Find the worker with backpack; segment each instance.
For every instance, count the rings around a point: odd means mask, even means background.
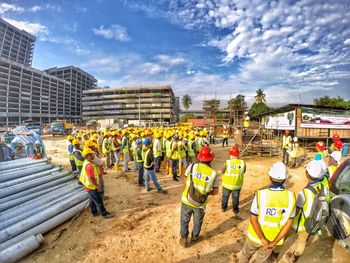
[[[283,253],[282,258],[279,262],[295,262],[303,253],[309,239],[311,243],[315,234],[320,233],[321,229],[325,224],[329,215],[329,208],[327,200],[328,190],[320,181],[320,179],[324,174],[324,168],[322,164],[319,160],[313,160],[306,165],[306,175],[308,180],[308,184],[302,190],[299,194],[297,199],[296,206],[297,207],[296,216],[293,222],[292,229],[297,233],[290,236],[294,242],[287,251]]]

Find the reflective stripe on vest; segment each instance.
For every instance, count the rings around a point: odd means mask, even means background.
[[[148,163],[148,156],[150,153],[151,152],[149,148],[145,153],[144,158],[144,167],[147,168],[151,168],[151,167],[154,163],[155,162]]]
[[[224,174],[222,177],[222,186],[227,189],[230,190],[236,190],[241,189],[241,188],[243,184],[244,170],[245,164],[243,160],[237,159],[229,159],[231,160],[226,160],[226,169]]]
[[[195,157],[195,153],[193,149],[193,144],[196,142],[192,140],[189,140],[188,142],[187,153],[188,151],[188,156],[191,157]]]
[[[302,210],[300,210],[299,214],[294,218],[293,222],[292,229],[299,232],[304,232],[305,230],[304,223],[305,225],[305,220],[310,214],[313,202],[315,195],[310,189],[304,188],[303,191],[305,198],[305,202],[303,205]],[[317,191],[317,192],[321,190],[321,183],[319,182],[313,186]],[[299,222],[299,227],[298,225]]]
[[[82,170],[80,175],[79,180],[85,187],[91,190],[96,190],[96,187],[92,182],[91,178],[87,177],[86,166],[89,164],[93,165],[94,169],[94,177],[96,181],[96,182],[98,185],[100,180],[99,175],[99,170],[97,166],[87,160],[85,160],[83,164]]]
[[[204,164],[200,163],[198,164],[194,164],[193,167],[191,165],[191,171],[193,171],[192,177],[193,179],[193,183],[196,190],[202,194],[207,194],[212,191],[213,185],[216,179],[217,175],[216,171],[210,167]],[[197,208],[204,208],[208,200],[201,206],[197,206],[193,204],[190,203],[187,197],[188,195],[190,184],[190,174],[187,174],[186,186],[184,191],[182,195],[181,202],[192,207]]]
[[[82,155],[82,151],[79,149],[74,149],[73,152],[74,159],[76,166],[82,166],[84,161],[82,161],[75,157],[74,153],[77,151],[80,152],[81,156]]]
[[[287,190],[275,191],[268,189],[264,189],[256,192],[257,203],[259,208],[258,215],[258,220],[262,231],[267,240],[272,241],[276,238],[280,231],[286,224],[295,208],[295,197],[293,193]],[[250,241],[259,245],[263,245],[255,231],[251,223],[249,223],[248,233],[247,236]],[[282,238],[277,245],[282,245],[284,241]]]
[[[139,163],[143,163],[142,153],[142,149],[141,148],[137,148],[136,151],[135,158],[136,156],[136,162]]]

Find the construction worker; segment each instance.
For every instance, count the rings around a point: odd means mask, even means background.
[[[239,202],[240,192],[243,184],[244,174],[246,171],[246,165],[244,161],[239,158],[240,154],[239,150],[237,146],[233,146],[229,153],[230,159],[225,161],[225,166],[222,170],[223,175],[222,176],[222,203],[221,207],[223,212],[225,212],[227,208],[229,198],[232,193],[233,214],[239,214]]]
[[[79,180],[83,185],[88,194],[91,212],[93,216],[97,216],[99,213],[104,218],[110,218],[114,216],[106,210],[104,206],[103,199],[101,195],[100,171],[93,163],[94,155],[95,154],[93,150],[87,147],[83,150],[83,155],[85,158]]]
[[[248,131],[250,127],[250,118],[249,116],[245,116],[243,123],[243,132],[246,136],[248,133]]]
[[[168,175],[172,175],[172,157],[171,159],[172,147],[171,134],[169,131],[165,136],[166,139],[165,144],[166,162],[166,172]]]
[[[176,133],[173,137],[173,140],[171,144],[171,152],[170,154],[171,162],[172,176],[174,181],[178,181],[178,173],[179,155],[178,144],[179,138],[177,134]]]
[[[138,138],[136,141],[136,152],[135,156],[137,168],[138,178],[138,186],[142,187],[145,186],[144,183],[144,162],[142,156],[142,140]]]
[[[154,156],[152,150],[151,144],[152,144],[150,139],[146,138],[143,143],[144,147],[145,145],[144,153],[143,162],[144,160],[143,166],[144,164],[144,175],[145,187],[147,192],[151,190],[150,184],[150,180],[152,180],[154,184],[157,189],[158,193],[165,193],[165,192],[161,187],[158,182],[154,167]]]
[[[186,153],[187,147],[185,143],[185,141],[186,139],[181,137],[177,143],[178,149],[179,158],[178,161],[179,169],[178,169],[180,177],[181,176],[183,176],[185,172],[187,167],[187,163],[186,159],[187,155]],[[182,136],[183,136],[181,133],[179,134]]]
[[[130,145],[128,137],[129,132],[127,130],[123,130],[122,135],[123,133],[122,140],[122,146],[121,146],[124,158],[123,162],[124,164],[124,172],[128,172],[129,170],[128,166],[129,158],[129,151]]]
[[[77,169],[75,164],[73,150],[74,148],[72,143],[74,139],[75,138],[71,135],[70,134],[67,138],[67,140],[69,141],[68,150],[68,154],[69,160],[71,167],[73,173],[76,169]]]
[[[229,131],[227,127],[224,125],[223,128],[223,136],[222,147],[223,149],[225,142],[227,147],[228,145]]]
[[[289,160],[289,156],[288,151],[290,151],[291,144],[292,140],[292,137],[288,134],[290,134],[289,130],[285,130],[282,139],[282,148],[283,154],[282,159],[283,163],[287,165],[288,167]]]
[[[185,188],[182,195],[181,202],[181,217],[180,222],[181,226],[180,233],[181,236],[179,242],[182,247],[187,247],[188,244],[189,224],[193,214],[193,223],[194,225],[191,236],[191,242],[193,243],[199,240],[199,236],[204,218],[205,214],[205,208],[208,201],[207,197],[210,195],[217,195],[219,185],[216,171],[211,166],[211,162],[215,157],[210,147],[206,146],[201,149],[201,150],[197,157],[199,163],[190,165],[186,170],[184,184],[185,182]],[[200,196],[199,200],[193,196]]]
[[[189,139],[187,143],[187,149],[188,163],[196,163],[196,157],[197,153],[196,148],[195,135],[192,133],[189,134]]]
[[[33,159],[40,159],[44,158],[44,155],[42,146],[40,142],[41,141],[36,140],[38,141],[35,141],[34,155]]]
[[[333,151],[330,156],[329,159],[329,164],[327,168],[327,175],[329,179],[331,179],[334,173],[338,167],[340,163],[341,159],[341,152],[339,151]]]
[[[110,146],[109,141],[110,133],[109,135],[106,131],[104,134],[104,138],[102,144],[102,149],[103,155],[104,155],[106,159],[105,158],[106,169],[110,168]]]
[[[299,151],[298,137],[294,137],[293,138],[292,142],[290,146],[290,150],[288,150],[288,154],[290,155],[291,159],[291,163],[290,167],[292,168],[296,168],[297,164],[297,159]]]
[[[323,141],[319,141],[317,142],[315,147],[316,147],[317,154],[316,154],[314,159],[317,160],[321,160],[321,159],[323,160],[324,159],[326,155],[325,148],[326,145],[325,144]]]
[[[74,146],[73,152],[75,164],[78,172],[78,176],[80,175],[82,168],[84,160],[84,158],[82,154],[82,151],[80,147],[80,141],[78,139],[74,139],[72,143],[73,143],[73,148]]]
[[[333,142],[329,148],[328,149],[328,153],[331,154],[335,149],[335,145],[336,141],[340,141],[340,137],[338,133],[334,133],[336,134],[333,134],[332,138]]]
[[[313,160],[306,165],[306,175],[308,182],[307,186],[303,188],[300,192],[297,199],[296,208],[296,216],[293,222],[292,228],[294,232],[290,231],[291,239],[294,242],[282,256],[281,262],[295,262],[298,257],[301,256],[305,249],[308,239],[313,238],[306,231],[304,226],[306,218],[308,218],[310,214],[312,205],[316,194],[320,191],[324,191],[327,196],[329,190],[325,188],[319,180],[322,177],[323,171],[322,165],[320,161]]]
[[[113,151],[110,153],[114,155],[114,170],[117,171],[118,171],[120,163],[120,158],[121,146],[119,141],[118,140],[118,135],[115,131],[114,134],[111,139],[111,143]]]
[[[256,191],[250,211],[250,221],[246,240],[238,262],[243,263],[248,263],[252,256],[257,252],[256,262],[267,262],[275,246],[283,245],[285,236],[292,225],[295,214],[295,197],[293,193],[285,189],[283,185],[288,176],[287,166],[283,162],[274,163],[269,171],[270,180],[272,184],[269,188]]]
[[[160,172],[161,161],[163,156],[162,147],[161,139],[162,137],[162,133],[158,132],[156,132],[155,135],[155,139],[153,145],[153,152],[155,160],[155,171],[156,173]]]
[[[215,132],[214,127],[211,126],[209,129],[209,143],[211,144],[215,144]]]

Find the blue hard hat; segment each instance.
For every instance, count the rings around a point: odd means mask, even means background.
[[[136,144],[142,144],[142,141],[139,137],[136,141]]]
[[[177,134],[176,133],[173,137],[173,139],[178,139],[179,138]]]
[[[143,143],[145,145],[150,145],[151,144],[151,140],[148,138],[146,138]]]

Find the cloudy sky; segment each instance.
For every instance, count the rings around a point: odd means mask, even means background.
[[[200,109],[204,98],[210,99],[215,96],[223,100],[227,100],[241,93],[252,103],[256,89],[262,88],[267,95],[268,104],[274,106],[290,103],[312,103],[313,98],[324,95],[350,97],[350,0],[304,0],[298,1],[290,0],[278,1],[256,0],[148,0],[44,1],[20,0],[16,1],[4,0],[0,5],[0,16],[12,24],[33,34],[37,37],[34,55],[33,68],[44,69],[56,66],[75,65],[97,77],[100,86],[121,87],[136,85],[155,85],[170,84],[178,97],[190,93],[194,102],[191,109]]]

